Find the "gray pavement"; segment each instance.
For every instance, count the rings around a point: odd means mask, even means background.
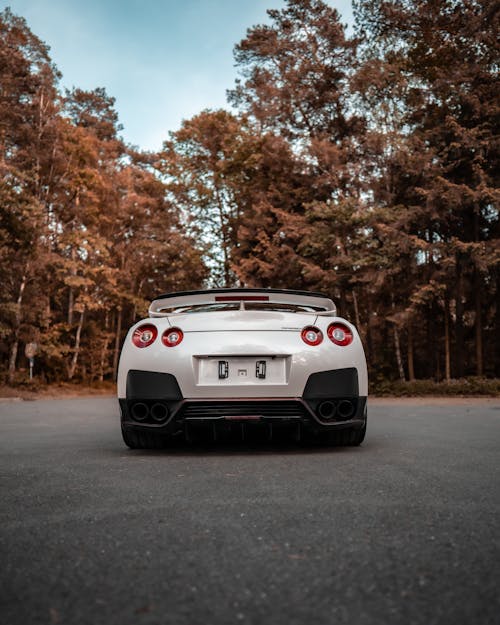
[[[275,446],[187,447],[165,451],[129,451],[121,441],[116,401],[103,398],[0,403],[0,624],[5,625],[57,624],[176,625],[274,624],[293,625],[392,625],[483,625],[500,623],[500,401],[425,402],[376,401],[370,406],[368,436],[361,448],[325,449]]]

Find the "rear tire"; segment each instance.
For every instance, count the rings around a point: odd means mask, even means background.
[[[365,421],[365,425],[360,429],[350,431],[351,436],[350,437],[350,441],[346,445],[353,446],[358,446],[364,441],[366,434],[366,430],[367,426]]]
[[[326,439],[327,443],[336,446],[359,446],[365,438],[366,432],[366,421],[365,424],[362,428],[357,429],[353,428],[344,429],[336,431],[328,432]]]
[[[147,432],[137,431],[121,427],[123,442],[131,449],[161,449],[165,447],[166,442],[164,437],[160,435]]]

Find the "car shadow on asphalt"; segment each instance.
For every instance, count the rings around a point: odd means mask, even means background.
[[[124,453],[131,457],[174,456],[178,457],[223,456],[262,455],[302,455],[335,454],[358,454],[366,452],[372,445],[366,442],[359,446],[340,446],[316,443],[265,442],[261,443],[255,442],[250,443],[244,441],[240,442],[203,442],[190,443],[186,442],[177,443],[161,449],[129,449],[124,446],[120,449],[115,449],[122,457]]]

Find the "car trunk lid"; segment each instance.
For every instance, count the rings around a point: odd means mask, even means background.
[[[314,324],[317,316],[315,313],[289,313],[269,311],[237,311],[219,311],[215,312],[179,314],[168,315],[169,323],[173,326],[179,327],[185,332],[204,332],[233,331],[237,332],[248,331],[300,331],[306,326]]]

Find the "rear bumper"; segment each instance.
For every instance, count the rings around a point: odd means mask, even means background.
[[[314,373],[309,376],[301,397],[184,398],[175,377],[171,374],[133,370],[127,372],[126,397],[119,399],[123,427],[172,435],[183,433],[189,428],[209,426],[225,428],[236,422],[254,426],[296,426],[314,431],[364,427],[366,420],[366,396],[359,396],[358,375],[356,367]]]

